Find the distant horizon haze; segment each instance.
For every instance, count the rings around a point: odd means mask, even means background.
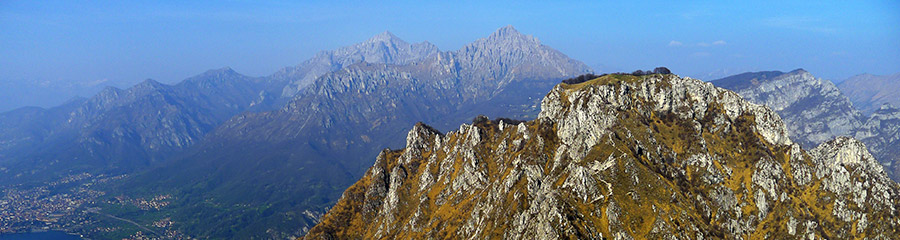
[[[749,71],[806,69],[816,76],[837,82],[859,74],[889,75],[900,71],[900,1],[841,2],[837,1],[771,1],[735,4],[706,1],[676,4],[665,1],[634,3],[576,1],[563,3],[523,2],[470,2],[454,3],[382,2],[366,1],[357,3],[339,2],[183,2],[166,1],[150,4],[114,1],[89,3],[8,1],[0,4],[0,46],[0,111],[5,112],[23,106],[49,107],[58,105],[75,96],[89,97],[106,86],[126,88],[148,78],[170,85],[210,69],[229,67],[242,74],[254,77],[267,76],[282,68],[298,64],[319,52],[355,44],[387,30],[409,43],[429,41],[444,51],[455,50],[504,26],[511,25],[523,33],[537,37],[541,42],[589,65],[597,72],[630,71],[665,66],[677,74],[708,80]]]

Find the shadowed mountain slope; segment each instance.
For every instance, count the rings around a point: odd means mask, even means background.
[[[900,73],[883,76],[867,74],[863,74],[852,77],[838,84],[839,89],[852,101],[855,107],[868,116],[879,109],[882,104],[888,103],[894,106],[900,106],[900,91],[896,90],[900,88]]]
[[[4,156],[0,163],[4,172],[15,172],[20,174],[3,174],[0,183],[24,183],[63,176],[68,173],[88,172],[93,173],[118,173],[129,172],[152,165],[196,143],[209,131],[232,116],[253,107],[261,91],[262,81],[241,75],[228,68],[209,71],[170,86],[149,79],[128,89],[107,88],[91,98],[69,102],[61,106],[48,109],[23,109],[0,114],[0,143],[0,155]]]

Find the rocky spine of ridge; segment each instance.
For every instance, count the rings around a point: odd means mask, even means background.
[[[281,97],[290,98],[315,81],[315,79],[327,73],[335,71],[357,63],[377,63],[402,65],[411,63],[440,52],[436,46],[428,42],[424,42],[412,44],[406,42],[391,33],[386,31],[371,38],[364,42],[330,51],[324,51],[320,52],[310,59],[296,66],[283,69],[270,76],[277,81],[288,81],[281,93]]]
[[[878,85],[883,83],[889,90],[892,83],[889,76],[859,75],[840,84],[840,92],[831,81],[816,78],[801,68],[789,73],[784,73],[775,71],[746,73],[712,81],[717,86],[736,91],[748,100],[771,107],[784,119],[793,139],[797,140],[805,148],[811,148],[824,141],[836,136],[853,136],[865,143],[877,160],[882,163],[890,177],[900,181],[900,159],[898,155],[900,147],[900,132],[896,131],[896,122],[900,122],[900,118],[893,112],[892,107],[886,106],[876,111],[867,119],[857,110],[857,102],[862,103],[862,109],[867,109],[875,102],[882,101],[891,94],[871,89],[868,84]],[[851,99],[844,95],[844,90],[850,93]]]
[[[564,54],[548,46],[544,45],[535,37],[523,34],[511,26],[506,26],[499,29],[486,38],[480,39],[466,45],[457,51],[446,53],[452,64],[467,70],[459,73],[461,79],[467,87],[465,95],[474,95],[474,98],[489,96],[496,93],[495,91],[511,83],[525,79],[539,79],[558,78],[562,76],[569,77],[586,73],[593,72],[590,68],[582,62],[569,58]]]
[[[866,145],[871,152],[886,169],[891,177],[895,180],[900,179],[900,109],[896,108],[889,104],[885,103],[878,109],[874,111],[870,117],[855,133],[855,137],[866,144]]]
[[[855,109],[849,99],[841,93],[832,82],[815,77],[804,69],[798,69],[787,73],[770,72],[746,73],[712,81],[716,85],[736,92],[744,98],[752,102],[768,106],[782,117],[789,131],[791,137],[805,148],[810,149],[821,143],[838,136],[851,136],[854,130],[863,124],[865,120],[861,113]]]
[[[468,238],[541,239],[578,238],[643,239],[758,238],[897,239],[900,186],[890,180],[860,142],[849,138],[835,138],[808,152],[790,140],[780,117],[768,108],[744,100],[735,93],[698,80],[670,75],[631,76],[611,75],[575,85],[559,84],[544,98],[539,118],[519,124],[481,120],[444,134],[419,123],[408,133],[404,150],[383,150],[365,176],[347,190],[338,202],[309,233],[305,239],[377,239]]]

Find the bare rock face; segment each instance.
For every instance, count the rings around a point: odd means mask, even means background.
[[[871,105],[875,102],[886,102],[893,93],[883,89],[873,89],[867,86],[876,86],[893,91],[891,78],[897,76],[882,76],[862,75],[852,78],[841,84],[840,90],[830,81],[815,78],[804,70],[800,69],[788,73],[776,72],[765,72],[745,73],[713,81],[717,86],[735,91],[747,100],[768,106],[777,112],[783,118],[792,138],[805,148],[809,148],[838,136],[853,136],[865,143],[872,154],[886,169],[889,177],[900,181],[900,116],[900,112],[889,105],[885,105],[873,112]],[[872,114],[867,120],[857,109],[857,102],[865,112]],[[852,97],[848,99],[841,91],[845,91]]]
[[[752,102],[770,107],[783,118],[792,138],[806,148],[812,148],[819,144],[838,136],[851,136],[854,130],[863,124],[864,118],[853,106],[849,99],[843,95],[832,82],[816,78],[805,70],[799,69],[788,73],[770,72],[746,73],[712,81],[716,85],[736,92],[742,97]]]
[[[882,165],[884,166],[888,173],[895,181],[900,179],[900,110],[888,104],[883,104],[879,109],[875,110],[868,120],[855,133],[855,137],[866,144],[869,150]]]
[[[487,37],[466,45],[457,51],[447,53],[445,58],[449,58],[459,68],[468,70],[459,73],[461,81],[471,88],[465,89],[468,95],[473,95],[477,98],[492,95],[494,91],[514,82],[514,81],[555,78],[559,76],[573,76],[591,72],[590,68],[579,61],[571,59],[562,53],[548,46],[544,45],[535,37],[521,33],[511,26],[506,26],[499,29]]]
[[[875,226],[883,226],[883,219],[873,220],[866,211],[870,209],[879,211],[892,212],[896,214],[898,205],[891,202],[897,202],[897,183],[887,178],[881,166],[868,151],[863,143],[852,138],[844,137],[839,137],[831,141],[827,142],[812,150],[809,153],[817,168],[816,175],[823,178],[822,187],[826,190],[835,194],[832,215],[843,221],[850,222],[856,222],[856,228],[864,230],[868,227]],[[887,225],[895,224],[899,222],[896,217],[887,220]],[[897,237],[896,232],[893,238]]]
[[[312,58],[296,66],[285,68],[272,75],[273,79],[289,81],[283,89],[281,97],[290,98],[315,81],[315,79],[323,75],[360,62],[372,63],[395,64],[399,65],[413,63],[440,51],[436,46],[428,42],[411,44],[402,40],[391,33],[386,31],[364,42],[330,51],[322,51]]]
[[[447,239],[477,238],[532,239],[580,238],[585,239],[646,239],[763,238],[845,239],[850,238],[897,239],[900,186],[888,179],[861,142],[848,138],[836,138],[808,152],[788,138],[788,132],[779,116],[768,108],[743,100],[737,94],[694,79],[665,75],[634,76],[610,75],[580,84],[559,84],[544,98],[539,118],[514,125],[501,121],[479,120],[444,135],[420,123],[408,133],[406,149],[382,151],[366,175],[344,193],[339,201],[308,234],[306,239]]]
[[[570,59],[560,52],[542,44],[537,38],[519,32],[511,26],[504,26],[489,36],[466,45],[459,50],[442,52],[434,45],[428,42],[409,44],[387,31],[364,42],[332,51],[322,51],[314,57],[296,66],[285,68],[271,76],[274,82],[288,81],[280,97],[289,99],[302,92],[304,88],[315,83],[316,79],[330,73],[361,63],[396,65],[417,65],[420,70],[428,70],[434,73],[451,74],[471,88],[464,89],[463,95],[478,99],[493,95],[505,86],[517,80],[526,79],[555,79],[561,76],[566,77],[591,72],[590,67],[576,60]]]

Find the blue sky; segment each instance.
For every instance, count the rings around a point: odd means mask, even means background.
[[[22,85],[39,83],[51,87],[113,84],[122,87],[150,78],[167,83],[173,83],[209,69],[227,66],[249,76],[269,75],[281,67],[298,64],[319,51],[352,44],[387,30],[409,42],[431,41],[443,50],[454,50],[505,25],[514,25],[520,32],[536,36],[544,43],[601,71],[629,71],[666,65],[677,74],[702,78],[749,71],[806,69],[817,76],[833,80],[841,80],[859,73],[886,74],[900,72],[900,1],[755,1],[751,4],[720,1],[677,3],[658,1],[631,3],[627,1],[521,1],[499,2],[470,1],[438,3],[360,1],[282,2],[232,1],[219,2],[115,1],[0,1],[0,87],[1,101],[11,99],[31,105],[53,105],[61,101],[32,104],[16,97],[35,90],[20,91],[14,95],[7,92]],[[97,88],[85,88],[83,95]]]

